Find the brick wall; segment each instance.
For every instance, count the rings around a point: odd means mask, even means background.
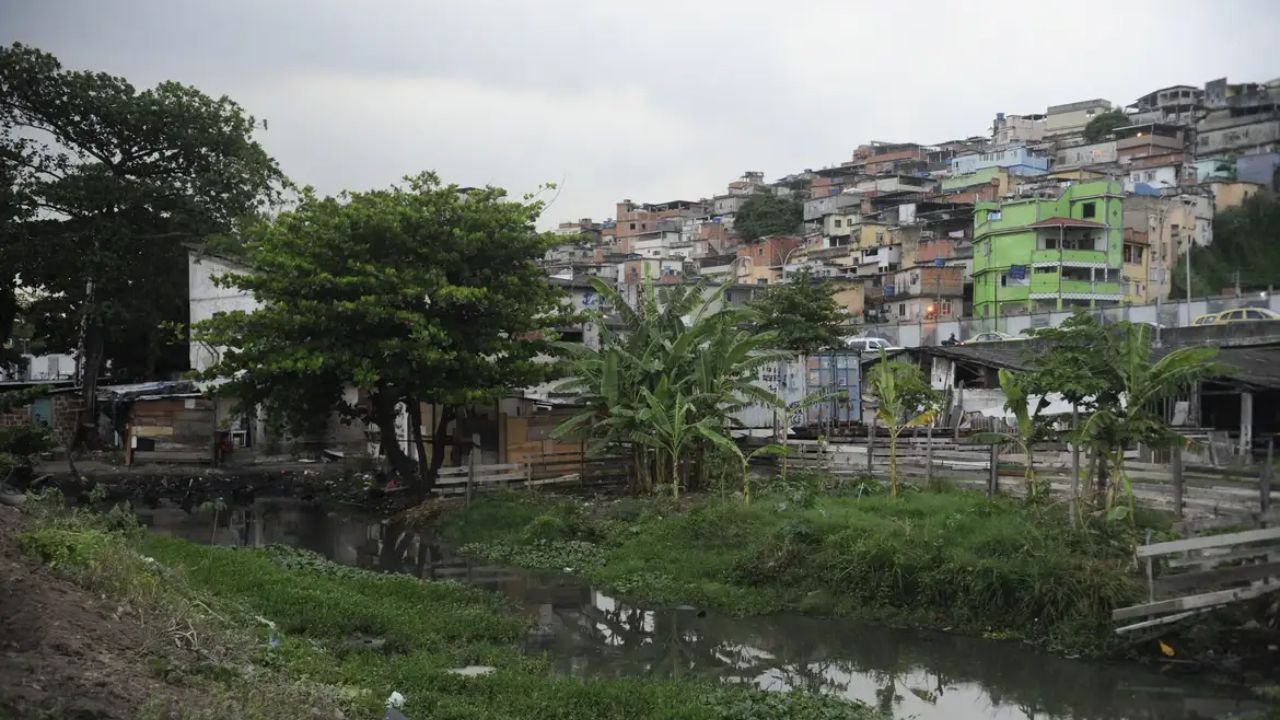
[[[45,397],[50,400],[52,416],[50,427],[57,442],[61,445],[68,444],[74,435],[76,424],[76,409],[78,405],[78,397],[73,393],[57,393]],[[5,412],[0,412],[0,427],[10,427],[33,424],[33,403],[19,407],[12,408]]]

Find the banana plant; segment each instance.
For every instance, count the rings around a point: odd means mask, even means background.
[[[1042,395],[1032,408],[1030,400],[1031,376],[1001,368],[998,372],[999,383],[1006,397],[1004,408],[1014,415],[1013,432],[992,431],[977,433],[972,437],[976,443],[1014,445],[1025,457],[1024,474],[1028,497],[1036,500],[1038,490],[1034,466],[1034,444],[1048,439],[1052,429],[1050,420],[1042,417],[1041,413],[1048,404],[1046,397]]]
[[[900,493],[897,470],[897,444],[900,434],[908,428],[925,426],[932,422],[938,411],[940,402],[940,395],[931,388],[917,365],[899,360],[889,360],[882,349],[879,362],[868,372],[868,380],[878,400],[875,418],[887,428],[890,438],[890,461],[889,466],[890,494],[895,497]]]

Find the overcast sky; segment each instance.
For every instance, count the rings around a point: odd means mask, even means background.
[[[109,71],[142,86],[173,78],[233,98],[270,126],[258,137],[290,177],[326,192],[388,185],[406,174],[431,168],[453,183],[501,185],[519,194],[550,180],[562,185],[545,221],[611,217],[620,198],[649,202],[711,196],[748,168],[775,178],[789,172],[838,164],[866,140],[934,142],[988,132],[993,114],[1043,112],[1047,105],[1100,97],[1123,105],[1158,87],[1228,76],[1232,81],[1263,81],[1280,76],[1280,2],[1269,0],[1074,2],[960,2],[808,0],[799,3],[705,0],[586,0],[359,2],[355,0],[0,0],[0,42],[20,41],[53,52],[69,67]]]

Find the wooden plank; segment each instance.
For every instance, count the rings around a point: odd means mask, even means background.
[[[1280,528],[1267,528],[1226,534],[1200,537],[1152,544],[1137,547],[1136,554],[1139,558],[1164,555],[1195,550],[1230,546],[1252,542],[1272,540],[1280,540]]]
[[[1264,514],[1257,512],[1242,514],[1225,515],[1216,517],[1194,519],[1175,524],[1174,529],[1184,533],[1194,533],[1208,530],[1238,527],[1253,528],[1264,522],[1269,523],[1280,522],[1280,511],[1272,510]]]
[[[1183,591],[1200,587],[1210,586],[1275,577],[1280,577],[1280,561],[1267,562],[1221,568],[1211,570],[1170,575],[1163,576],[1155,581],[1156,588],[1167,591],[1174,590]]]
[[[1211,610],[1213,608],[1203,608],[1201,609],[1193,610],[1144,621],[1129,625],[1116,628],[1114,632],[1117,634],[1123,634],[1151,627],[1164,625],[1173,623]]]
[[[1276,554],[1280,549],[1273,546],[1257,546],[1212,554],[1191,556],[1184,558],[1171,558],[1166,560],[1166,564],[1171,568],[1189,567],[1210,568],[1223,563],[1262,558],[1270,558],[1271,554]]]
[[[1280,584],[1272,583],[1241,588],[1224,590],[1148,603],[1116,609],[1112,613],[1112,620],[1120,620],[1217,606],[1261,596],[1280,589]]]
[[[471,481],[474,485],[490,484],[526,480],[526,476],[522,473],[507,473],[509,474],[491,475],[479,475]],[[466,485],[468,478],[465,476],[459,477],[442,478],[438,479],[436,485],[442,486]]]
[[[172,426],[156,426],[136,425],[131,427],[132,433],[135,437],[145,438],[170,437],[174,435],[174,430]]]

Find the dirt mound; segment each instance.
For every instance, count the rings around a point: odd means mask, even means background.
[[[0,718],[63,718],[70,720],[131,719],[135,709],[159,688],[159,681],[147,675],[144,652],[149,638],[147,629],[134,620],[117,619],[118,606],[57,578],[19,550],[17,539],[24,519],[16,509],[0,506]]]

